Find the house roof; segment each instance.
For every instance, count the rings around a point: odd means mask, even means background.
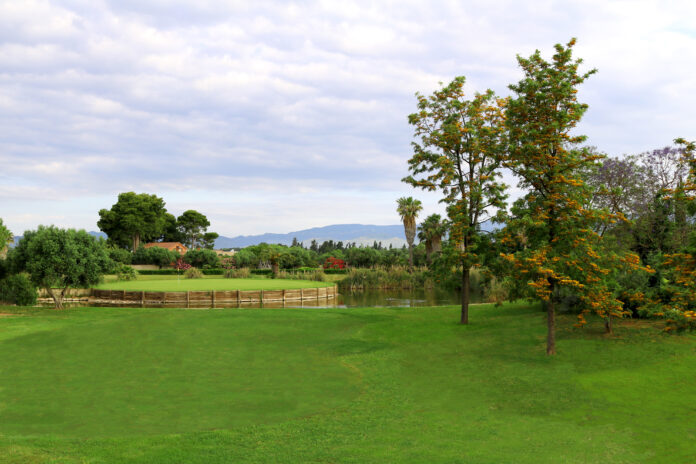
[[[154,242],[143,245],[147,248],[154,247],[158,247],[167,249],[171,251],[177,251],[184,250],[185,253],[188,250],[186,246],[179,242]]]

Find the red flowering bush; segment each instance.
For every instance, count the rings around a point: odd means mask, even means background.
[[[174,268],[180,271],[184,271],[189,269],[193,266],[185,262],[184,262],[182,258],[179,258],[174,265]]]
[[[337,258],[332,257],[328,257],[323,264],[323,268],[326,269],[341,269],[341,270],[346,268],[346,264],[344,260]]]

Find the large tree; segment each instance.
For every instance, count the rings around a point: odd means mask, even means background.
[[[108,272],[112,265],[105,244],[83,230],[61,229],[51,226],[41,226],[35,231],[27,231],[11,255],[14,272],[25,271],[29,273],[31,281],[38,287],[45,288],[54,300],[56,309],[61,309],[66,291],[71,287],[84,287],[97,284],[104,273]]]
[[[210,223],[206,216],[199,212],[194,210],[187,210],[177,218],[177,227],[184,237],[184,244],[190,248],[195,248],[201,245],[202,238],[210,224]]]
[[[417,94],[419,112],[409,115],[409,123],[413,125],[419,141],[412,143],[414,153],[409,162],[409,168],[412,174],[402,180],[414,186],[431,191],[440,191],[443,195],[442,201],[446,204],[450,223],[450,239],[459,251],[459,260],[462,267],[462,293],[461,324],[468,324],[470,273],[471,267],[479,263],[480,224],[490,219],[493,210],[504,207],[505,187],[499,180],[501,156],[504,146],[503,100],[497,99],[492,91],[474,95],[472,99],[467,99],[464,92],[465,77],[460,76],[428,97]]]
[[[14,238],[12,232],[4,226],[2,218],[0,218],[0,259],[3,259],[6,255],[9,245],[13,242]]]
[[[108,235],[110,242],[122,247],[136,251],[142,241],[149,241],[162,235],[167,222],[167,217],[164,200],[154,195],[146,194],[137,194],[132,192],[118,194],[118,201],[109,210],[103,209],[99,211],[100,219],[97,224],[100,229]]]
[[[577,101],[577,87],[596,71],[578,72],[582,59],[573,60],[574,38],[565,46],[558,44],[551,63],[544,60],[538,50],[528,58],[517,57],[524,74],[523,80],[509,88],[516,94],[508,103],[506,115],[509,143],[505,165],[519,177],[521,186],[529,190],[529,194],[517,203],[507,227],[505,242],[518,242],[517,252],[505,255],[534,291],[546,303],[548,332],[546,353],[551,355],[556,353],[555,312],[559,294],[565,291],[577,296],[586,311],[592,310],[606,319],[611,330],[611,317],[621,317],[626,313],[613,292],[611,274],[618,264],[637,266],[638,257],[634,255],[619,256],[608,251],[593,226],[612,219],[606,210],[594,210],[586,207],[593,192],[591,187],[583,181],[584,173],[597,168],[597,162],[602,156],[587,148],[578,148],[585,138],[574,130],[588,106]]]
[[[413,268],[413,245],[416,234],[417,227],[416,220],[419,213],[422,209],[422,203],[418,200],[411,197],[402,197],[397,200],[397,211],[404,225],[406,239],[408,244],[409,258],[409,264],[410,268]]]

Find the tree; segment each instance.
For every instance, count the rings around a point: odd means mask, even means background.
[[[164,200],[154,195],[144,194],[137,194],[133,192],[128,192],[119,194],[117,203],[112,206],[110,210],[103,209],[99,211],[100,219],[97,224],[100,229],[108,235],[109,241],[124,248],[128,248],[132,251],[136,251],[142,241],[149,241],[163,234],[167,219]]]
[[[428,216],[421,225],[418,234],[419,241],[425,244],[426,254],[426,260],[429,266],[432,262],[432,254],[441,252],[442,246],[442,238],[447,230],[447,223],[443,220],[439,214],[433,214]]]
[[[219,238],[219,234],[215,232],[207,232],[205,233],[204,233],[201,239],[201,244],[203,248],[208,249],[214,249],[216,240]]]
[[[29,273],[31,281],[38,287],[44,287],[54,300],[56,309],[62,309],[64,296],[69,287],[85,287],[97,284],[101,276],[109,270],[113,264],[109,258],[105,244],[83,230],[61,229],[51,226],[40,226],[36,231],[27,231],[12,254],[12,264],[15,272],[24,271]],[[60,289],[57,293],[54,288]]]
[[[165,213],[165,224],[163,232],[158,241],[165,242],[179,242],[183,243],[185,241],[185,237],[182,231],[179,230],[179,228],[176,217],[170,213]]]
[[[13,243],[14,239],[13,235],[10,230],[5,227],[3,223],[2,218],[0,218],[0,259],[4,259],[6,255],[9,244]]]
[[[625,313],[622,303],[614,296],[611,274],[616,265],[637,266],[639,258],[634,255],[621,256],[609,253],[593,226],[604,221],[618,220],[605,210],[593,210],[586,207],[593,191],[582,179],[582,174],[595,168],[602,156],[587,148],[575,148],[586,139],[572,132],[589,106],[578,101],[576,88],[594,73],[594,69],[582,74],[577,73],[582,60],[572,58],[572,48],[576,42],[573,38],[565,47],[557,43],[552,62],[545,61],[538,50],[528,58],[517,57],[525,77],[517,84],[508,86],[517,95],[508,102],[506,114],[509,142],[505,164],[520,180],[520,185],[530,192],[518,202],[506,227],[505,242],[517,245],[517,251],[504,256],[517,270],[537,296],[545,302],[547,313],[547,355],[556,354],[555,311],[558,295],[565,290],[578,296],[584,308],[579,321],[584,323],[584,312],[591,310],[608,320],[610,329],[611,317],[622,317]]]
[[[190,248],[195,248],[200,245],[200,241],[210,224],[206,216],[194,210],[187,210],[177,218],[177,224],[178,228],[184,237],[184,244]]]
[[[413,197],[402,197],[397,200],[397,211],[404,225],[406,239],[408,244],[409,256],[409,264],[410,268],[413,268],[413,245],[416,234],[416,221],[418,214],[422,209],[422,205],[420,201],[412,198]]]
[[[220,264],[219,257],[215,251],[207,249],[189,249],[183,258],[184,261],[199,269],[218,268]]]
[[[462,268],[462,293],[461,324],[468,324],[470,269],[479,262],[480,224],[491,218],[491,209],[504,208],[505,186],[499,182],[501,157],[505,128],[503,122],[504,100],[497,99],[490,89],[482,94],[477,93],[471,100],[466,100],[463,88],[466,79],[460,76],[428,97],[417,94],[419,112],[409,115],[409,123],[415,127],[415,134],[420,140],[412,143],[414,153],[409,162],[410,175],[402,180],[414,186],[430,191],[440,191],[443,195],[442,202],[446,203],[450,224],[450,239],[460,251],[459,261]]]

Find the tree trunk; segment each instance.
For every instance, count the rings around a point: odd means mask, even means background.
[[[613,332],[613,323],[611,314],[608,314],[606,319],[605,320],[605,325],[606,333],[608,334],[612,334]]]
[[[135,253],[137,250],[140,244],[140,235],[141,234],[137,233],[132,236],[133,242],[133,250],[131,250]]]
[[[45,287],[47,291],[54,301],[55,307],[55,309],[59,309],[57,310],[63,309],[63,301],[65,294],[67,290],[67,287],[62,290],[61,292],[57,293],[55,292],[53,288],[49,287]]]
[[[546,355],[556,355],[556,345],[555,322],[555,303],[554,299],[555,291],[555,283],[551,283],[551,295],[548,302],[547,309],[547,344]]]
[[[278,277],[277,276],[279,272],[279,263],[275,262],[273,262],[272,265],[272,272],[274,277]]]
[[[469,324],[468,315],[469,311],[470,291],[470,268],[465,268],[467,269],[463,269],[462,278],[462,295],[461,318],[460,324]]]
[[[412,271],[414,266],[413,261],[413,248],[411,243],[410,242],[408,247],[409,253],[409,266]]]

